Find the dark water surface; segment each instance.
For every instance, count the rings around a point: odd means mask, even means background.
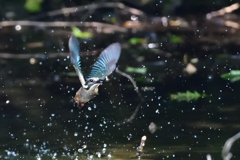
[[[129,81],[115,72],[109,77],[110,81],[100,86],[100,94],[81,109],[77,108],[71,100],[81,85],[68,58],[68,37],[72,32],[68,29],[59,30],[55,29],[24,28],[21,32],[15,31],[13,27],[1,33],[0,47],[1,51],[0,66],[0,122],[0,155],[1,159],[114,159],[136,159],[136,148],[140,145],[141,137],[147,135],[147,140],[140,158],[147,160],[170,159],[183,160],[188,159],[195,160],[206,159],[206,154],[211,154],[214,159],[221,159],[221,150],[226,140],[240,131],[239,117],[240,113],[240,82],[232,83],[220,78],[220,74],[227,72],[232,68],[238,68],[239,59],[218,54],[202,54],[196,63],[197,71],[194,75],[188,75],[182,71],[186,66],[181,55],[190,50],[186,44],[171,45],[179,52],[170,57],[141,46],[128,46],[116,35],[105,35],[106,41],[101,41],[101,35],[89,40],[81,40],[81,50],[83,54],[83,69],[88,73],[89,67],[102,49],[114,41],[120,41],[123,48],[121,57],[118,63],[119,69],[124,71],[128,67],[148,68],[146,74],[129,73],[135,79],[144,99],[140,108],[131,122],[126,121],[134,112],[139,103],[140,99]],[[185,102],[170,101],[170,93],[185,92],[189,90],[207,94],[206,96],[195,101]],[[240,155],[238,151],[240,145],[237,140],[232,149],[234,159],[239,159]],[[154,133],[149,132],[149,126],[152,122],[158,127]],[[168,47],[161,42],[156,42],[161,50]],[[191,58],[198,58],[193,47]],[[168,35],[158,33],[163,37]],[[191,46],[197,48],[199,44]],[[91,55],[93,50],[95,55]]]

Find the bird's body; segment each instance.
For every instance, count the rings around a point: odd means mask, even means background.
[[[120,56],[121,50],[120,44],[118,43],[114,43],[109,46],[104,50],[102,52],[99,56],[97,60],[93,65],[92,69],[90,73],[87,77],[85,82],[84,76],[81,71],[81,60],[79,54],[80,49],[79,46],[78,40],[72,35],[69,40],[70,60],[74,67],[76,71],[82,86],[76,93],[74,100],[77,104],[82,106],[93,98],[98,94],[98,88],[99,86],[105,79],[108,80],[107,76],[111,74],[115,69],[116,68],[116,64]]]
[[[94,97],[98,95],[98,88],[99,84],[97,84],[96,87],[89,89],[88,90],[82,87],[80,87],[80,88],[76,93],[75,98],[74,96],[74,101],[79,105],[77,106],[82,106],[87,102],[94,98]]]

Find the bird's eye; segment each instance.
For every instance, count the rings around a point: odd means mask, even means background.
[[[92,78],[91,80],[90,78],[90,82],[93,82]]]

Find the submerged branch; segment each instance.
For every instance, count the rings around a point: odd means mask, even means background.
[[[222,151],[222,156],[223,160],[230,160],[232,157],[233,156],[231,152],[230,151],[231,148],[233,144],[236,140],[240,139],[240,132],[238,133],[232,137],[227,140],[224,145]],[[208,155],[206,156],[207,160],[211,160],[212,159],[210,154],[206,154]]]
[[[47,58],[65,57],[70,54],[68,53],[70,52],[65,52],[49,53],[46,54],[42,53],[33,53],[35,54],[29,53],[1,53],[0,51],[0,58],[5,59],[23,59],[36,58],[40,58],[40,59],[48,57]],[[98,52],[98,50],[94,50],[90,52],[81,52],[81,56],[95,56]]]
[[[140,107],[141,107],[141,101],[137,106],[134,111],[130,117],[125,119],[123,122],[119,123],[117,123],[118,126],[122,124],[129,123],[133,121],[133,120],[136,116],[138,112]]]
[[[136,83],[131,76],[117,69],[116,68],[116,72],[121,75],[129,79],[133,85],[134,86],[134,90],[136,91],[138,95],[141,99],[142,100],[143,100],[142,96],[136,84]]]
[[[217,11],[212,12],[207,14],[206,17],[208,20],[215,17],[224,15],[224,14],[233,12],[233,11],[238,9],[240,6],[240,4],[239,3],[235,3],[227,7],[225,7]]]
[[[223,160],[230,160],[232,157],[232,152],[231,154],[230,150],[233,144],[236,140],[240,139],[240,132],[238,133],[232,137],[230,138],[226,141],[222,150],[222,156]]]
[[[123,76],[129,79],[133,85],[134,86],[134,90],[136,91],[138,95],[141,100],[130,117],[124,120],[122,123],[123,124],[127,123],[132,122],[132,121],[136,116],[138,112],[140,107],[141,107],[141,105],[144,100],[139,90],[138,89],[136,82],[135,82],[131,76],[123,72],[118,70],[117,68],[116,71],[116,72],[122,76]],[[120,125],[120,123],[117,123],[117,125]]]
[[[46,27],[72,27],[70,26],[84,27],[88,28],[89,27],[96,28],[101,30],[101,28],[105,28],[110,32],[108,33],[115,31],[122,32],[126,32],[127,30],[126,28],[115,25],[103,23],[97,22],[69,22],[61,21],[49,22],[31,21],[2,21],[0,24],[1,27],[14,26],[18,25],[23,26],[32,26],[45,28]]]
[[[22,59],[37,58],[45,58],[43,57],[51,58],[62,57],[66,57],[67,53],[68,54],[70,53],[62,52],[60,53],[48,53],[50,54],[37,53],[33,54],[29,53],[20,53],[16,54],[10,53],[0,53],[0,58],[9,59]]]
[[[35,20],[47,17],[50,17],[60,15],[67,15],[71,13],[76,13],[81,11],[90,10],[94,10],[100,8],[114,8],[125,9],[131,13],[137,15],[146,15],[142,11],[135,8],[129,7],[123,4],[124,3],[114,2],[108,2],[106,3],[102,3],[92,4],[80,6],[72,7],[68,8],[64,8],[57,10],[52,11],[45,13],[40,14],[29,18],[31,20]]]

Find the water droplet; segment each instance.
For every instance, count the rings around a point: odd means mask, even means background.
[[[79,135],[78,134],[76,131],[74,134],[75,137]]]

